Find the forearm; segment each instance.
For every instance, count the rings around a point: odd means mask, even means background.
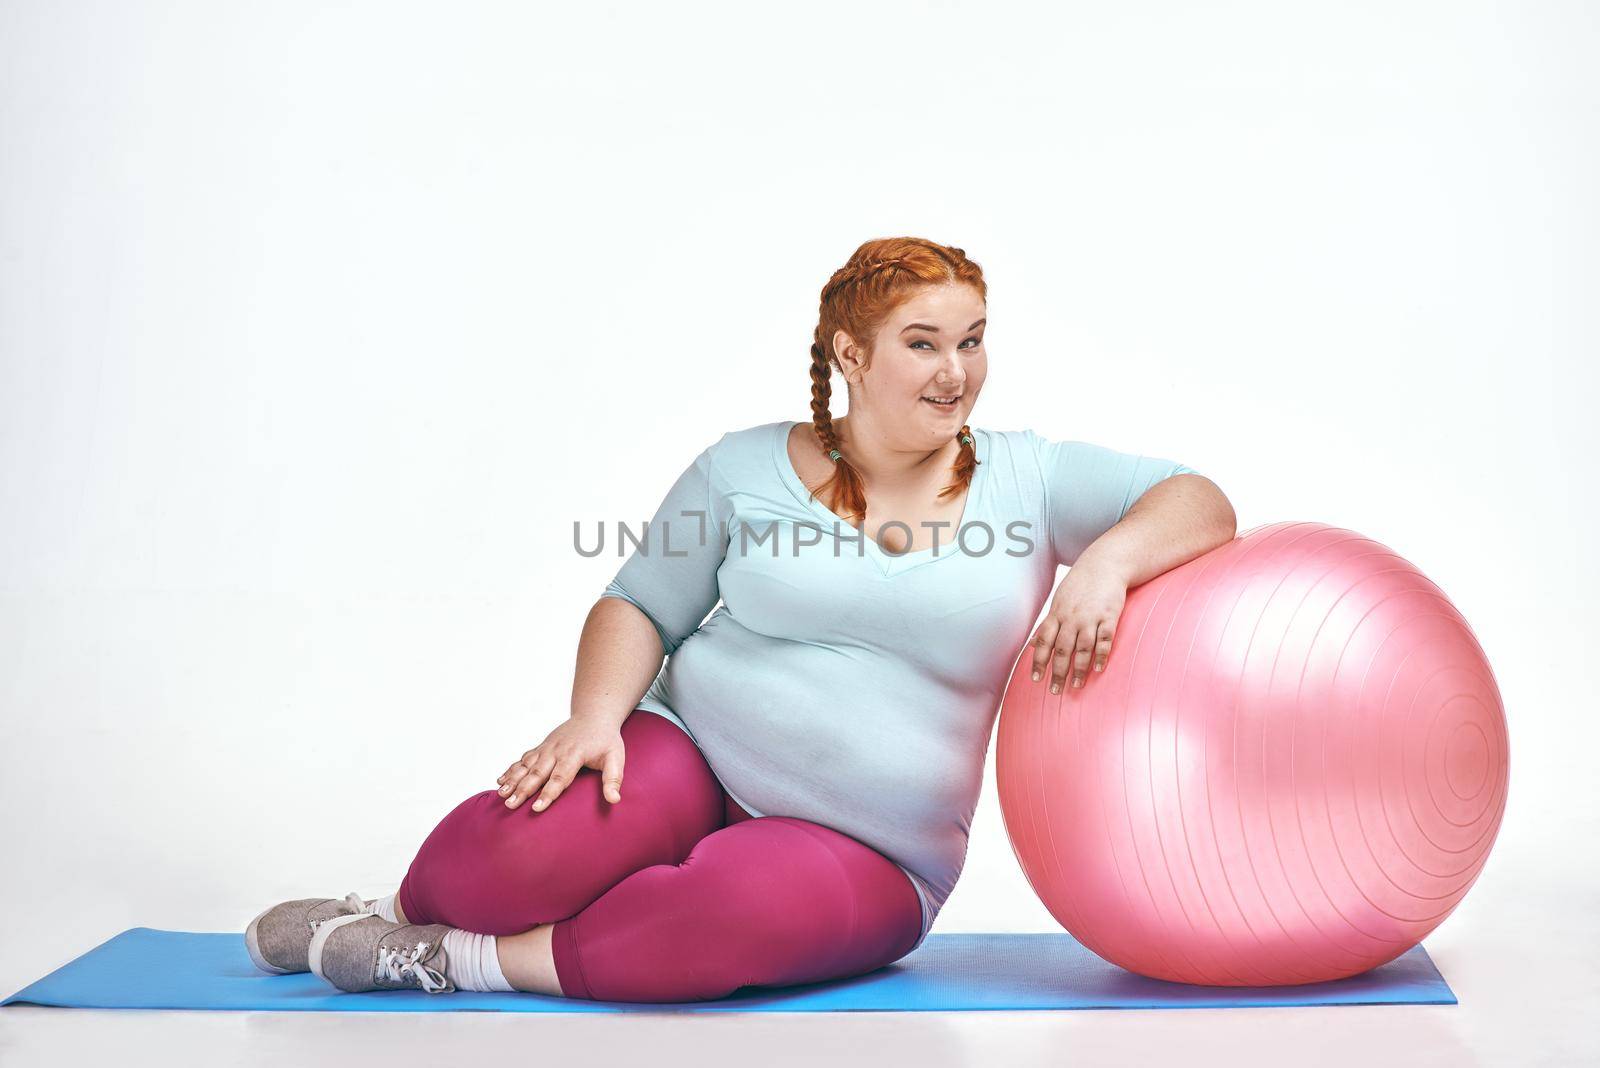
[[[649,618],[633,604],[616,597],[600,597],[587,617],[579,643],[571,704],[571,717],[595,719],[619,729],[657,675],[662,663],[662,640]]]
[[[1236,532],[1236,517],[1232,505],[1216,485],[1202,475],[1186,473],[1164,479],[1147,490],[1120,521],[1082,551],[1074,566],[1087,562],[1110,568],[1122,576],[1130,589],[1234,539]]]

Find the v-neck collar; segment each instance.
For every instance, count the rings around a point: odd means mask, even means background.
[[[978,503],[988,467],[987,432],[977,428],[972,429],[975,454],[979,462],[968,487],[961,517],[952,529],[940,531],[941,537],[948,536],[948,541],[941,540],[936,553],[934,547],[910,553],[893,554],[881,548],[874,539],[833,512],[811,494],[796,471],[787,451],[787,442],[798,421],[782,421],[775,424],[776,432],[772,440],[773,458],[780,478],[801,505],[821,519],[824,531],[832,531],[837,523],[841,539],[849,536],[851,530],[865,542],[862,556],[872,559],[883,576],[891,577],[920,566],[948,558],[962,553],[956,538],[965,523],[976,520]]]

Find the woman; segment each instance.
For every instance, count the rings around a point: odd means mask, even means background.
[[[1015,658],[1063,563],[1070,566],[1030,646],[1035,684],[1079,687],[1107,661],[1127,589],[1232,539],[1236,517],[1217,486],[1181,464],[1023,432],[975,431],[967,422],[987,376],[985,280],[962,250],[908,237],[866,242],[825,286],[811,354],[812,421],[770,423],[728,433],[698,456],[673,486],[638,546],[590,612],[580,642],[571,716],[500,775],[499,786],[463,801],[425,840],[396,895],[378,900],[299,899],[266,910],[245,935],[252,958],[266,971],[313,971],[341,989],[506,990],[615,1001],[668,1002],[722,998],[743,986],[783,986],[860,975],[898,960],[921,944],[962,869],[990,731]],[[830,375],[837,368],[848,385],[848,416],[832,419]]]

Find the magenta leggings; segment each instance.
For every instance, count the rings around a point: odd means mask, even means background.
[[[470,797],[448,814],[423,843],[397,893],[401,909],[411,923],[440,923],[477,933],[508,935],[553,922],[554,967],[564,996],[608,1001],[671,1002],[718,999],[744,986],[788,986],[864,974],[903,958],[916,944],[921,928],[921,902],[907,875],[886,857],[841,832],[794,817],[751,817],[725,793],[695,743],[673,723],[647,710],[634,710],[620,728],[627,752],[622,800],[614,805],[601,795],[598,771],[583,768],[550,808],[535,814],[528,803],[511,811],[493,789]]]

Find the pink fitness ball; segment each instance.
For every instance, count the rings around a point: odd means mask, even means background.
[[[1211,986],[1297,986],[1355,975],[1391,961],[1415,946],[1453,911],[1481,872],[1499,830],[1508,790],[1508,736],[1502,701],[1489,664],[1470,626],[1436,585],[1393,550],[1351,531],[1308,521],[1265,525],[1129,591],[1105,670],[1056,695],[1031,679],[1032,647],[1022,649],[1001,708],[996,754],[999,795],[1007,835],[1030,884],[1049,912],[1082,944],[1114,965],[1156,979]]]

